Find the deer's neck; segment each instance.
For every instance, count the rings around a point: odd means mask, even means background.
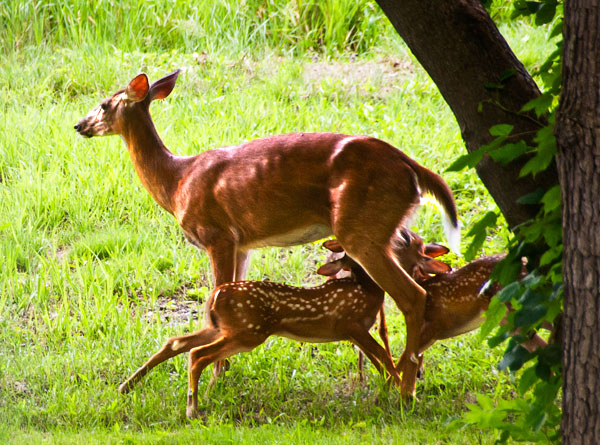
[[[174,196],[183,173],[184,165],[184,158],[176,156],[167,149],[159,137],[148,111],[144,110],[140,116],[125,129],[122,135],[137,173],[142,183],[156,202],[162,207],[173,214],[173,204]]]

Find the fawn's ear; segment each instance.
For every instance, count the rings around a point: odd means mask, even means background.
[[[146,74],[142,73],[132,79],[126,88],[125,93],[128,99],[134,102],[138,102],[144,100],[148,94],[149,88],[149,83]]]
[[[174,87],[178,76],[180,72],[180,69],[177,70],[167,75],[156,81],[151,85],[149,93],[150,95],[150,101],[156,100],[160,100],[166,98],[170,94]]]
[[[340,253],[344,252],[344,250],[342,246],[338,240],[328,240],[324,242],[322,246],[329,250],[333,252]]]
[[[332,262],[322,265],[317,271],[318,274],[326,276],[333,276],[337,274],[343,267],[341,260],[337,260]]]
[[[438,274],[450,272],[453,269],[449,265],[441,261],[433,259],[429,260],[419,265],[419,267],[422,273],[431,274]]]
[[[440,256],[449,252],[449,248],[445,246],[435,243],[429,243],[424,246],[424,250],[426,255],[433,258]]]

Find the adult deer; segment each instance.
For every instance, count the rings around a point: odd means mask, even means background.
[[[126,87],[104,100],[75,125],[75,131],[86,137],[120,134],[124,140],[140,180],[158,204],[174,215],[190,243],[206,249],[210,257],[215,284],[244,279],[246,273],[248,253],[252,248],[268,246],[289,246],[314,241],[334,234],[344,248],[393,299],[405,316],[407,328],[406,368],[415,367],[419,333],[425,307],[425,293],[398,264],[388,245],[394,231],[420,202],[421,192],[431,193],[444,209],[450,233],[458,244],[458,222],[452,193],[440,176],[421,166],[396,148],[375,138],[327,133],[300,133],[275,136],[247,142],[237,146],[210,150],[195,156],[175,156],[163,144],[150,117],[149,106],[153,100],[166,98],[174,87],[179,71],[175,71],[150,85],[146,74],[138,74]],[[414,391],[414,385],[402,382],[402,394],[409,397]]]

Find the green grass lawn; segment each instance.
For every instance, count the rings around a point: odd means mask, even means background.
[[[0,7],[10,39],[5,41],[0,66],[0,389],[0,442],[120,443],[259,442],[302,443],[457,443],[492,442],[496,438],[487,432],[448,426],[480,392],[506,398],[514,393],[513,377],[495,369],[502,351],[488,349],[475,333],[437,344],[426,355],[426,372],[417,389],[418,402],[404,406],[396,389],[389,390],[372,366],[368,366],[364,385],[356,382],[356,351],[347,343],[311,346],[273,337],[254,352],[232,358],[229,372],[200,402],[202,417],[191,422],[186,419],[187,361],[182,355],[156,368],[126,397],[115,389],[169,337],[198,329],[202,303],[211,289],[208,257],[185,242],[176,221],[156,205],[138,181],[123,142],[117,137],[84,139],[76,135],[73,125],[94,106],[143,70],[153,81],[178,67],[183,71],[170,98],[152,105],[152,117],[165,144],[176,154],[191,154],[272,134],[302,131],[329,131],[376,136],[400,148],[423,165],[442,174],[456,195],[461,222],[466,229],[483,213],[496,207],[474,172],[442,173],[464,149],[455,119],[428,76],[394,35],[375,37],[367,26],[353,49],[331,44],[320,52],[307,43],[273,45],[273,30],[263,29],[250,40],[251,27],[208,31],[192,24],[201,17],[168,15],[163,24],[157,14],[132,18],[146,24],[143,32],[125,29],[119,38],[109,31],[119,17],[97,15],[96,27],[76,21],[77,13],[64,12],[63,20],[47,7],[48,23],[22,25],[32,12],[12,1]],[[249,279],[267,279],[298,285],[314,285],[322,281],[314,272],[325,256],[319,244],[254,251],[249,271]],[[543,35],[523,27],[503,28],[529,69],[543,59]],[[426,240],[444,242],[440,215],[435,207],[424,205],[411,224]],[[400,312],[389,302],[388,321],[393,351],[398,356],[404,344],[404,326]],[[485,242],[485,253],[498,252],[508,232],[502,226]],[[48,38],[49,25],[68,34]],[[201,395],[210,376],[207,370],[200,379]],[[68,26],[68,17],[79,24],[79,31]],[[181,25],[169,34],[167,22]],[[463,260],[451,255],[453,265]],[[391,34],[389,24],[380,28]]]

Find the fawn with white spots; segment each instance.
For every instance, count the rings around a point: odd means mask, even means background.
[[[419,352],[419,368],[422,368],[423,358],[423,352],[429,348],[436,341],[457,336],[477,329],[484,321],[483,313],[488,309],[490,301],[502,288],[498,283],[489,282],[492,271],[501,260],[505,258],[505,254],[496,254],[482,257],[472,261],[464,266],[450,272],[416,280],[427,292],[426,311],[420,337]],[[522,344],[529,352],[544,346],[548,343],[540,335],[535,334]],[[509,310],[513,310],[508,303]]]
[[[204,368],[215,361],[224,359],[236,353],[250,351],[260,345],[271,335],[276,335],[312,343],[348,340],[357,345],[381,372],[386,369],[395,382],[399,384],[399,377],[390,355],[373,338],[369,332],[383,303],[384,293],[356,262],[346,256],[319,267],[318,273],[329,276],[334,275],[344,268],[350,269],[351,277],[326,281],[323,285],[311,288],[301,288],[270,282],[244,281],[223,284],[214,290],[207,302],[204,329],[185,336],[172,338],[125,382],[118,389],[123,393],[129,391],[133,385],[158,364],[178,354],[189,351],[189,388],[187,408],[187,415],[192,418],[197,412],[198,379]],[[422,246],[415,250],[409,243],[398,260],[409,270],[419,267],[426,271],[433,271],[436,261],[422,254]],[[328,241],[324,245],[330,249],[341,251],[341,245],[336,241]]]
[[[488,309],[491,298],[501,290],[501,286],[496,282],[489,283],[491,273],[496,266],[506,255],[498,254],[483,257],[475,260],[456,270],[438,268],[429,271],[422,268],[406,269],[427,293],[424,320],[421,330],[418,351],[419,369],[422,368],[424,351],[437,341],[457,336],[477,329],[484,321],[483,313]],[[418,246],[420,238],[415,233],[405,230],[395,233],[392,243],[394,254],[400,258],[403,254],[403,238],[410,235],[413,245]],[[546,345],[546,341],[536,334],[522,344],[529,352]],[[384,317],[380,321],[380,335],[387,350],[389,351]],[[430,251],[429,255],[436,256],[447,252],[441,245],[428,245],[438,247]],[[402,378],[412,378],[403,374]],[[398,360],[397,367],[401,364]]]
[[[450,189],[440,176],[422,166],[388,143],[371,137],[326,133],[301,133],[272,136],[232,146],[208,150],[193,156],[175,156],[162,142],[150,116],[149,107],[153,101],[167,98],[175,86],[179,69],[151,84],[145,74],[139,74],[124,88],[105,99],[73,127],[81,136],[90,137],[118,134],[122,136],[141,182],[156,202],[176,218],[188,240],[196,246],[205,248],[210,258],[215,285],[245,279],[249,252],[255,248],[269,246],[288,246],[311,242],[335,235],[345,249],[393,299],[405,316],[407,335],[407,352],[414,358],[425,306],[425,293],[398,264],[387,246],[396,228],[406,220],[420,202],[422,193],[432,194],[445,211],[449,238],[458,247],[459,230],[455,203]],[[403,379],[401,391],[406,397],[414,393],[414,384]]]
[[[433,243],[425,244],[421,238],[414,232],[405,228],[398,228],[391,239],[390,247],[393,254],[411,277],[419,283],[433,274],[442,274],[452,270],[450,266],[443,262],[435,260],[436,257],[448,253],[449,249],[439,244]],[[385,305],[382,303],[379,313],[379,326],[378,333],[388,354],[392,357],[385,316]],[[341,247],[340,249],[331,250],[327,255],[327,262],[332,262],[340,258],[345,254]],[[363,381],[363,355],[359,350],[358,369],[359,380]],[[330,276],[330,279],[337,279],[349,276],[349,272],[345,271],[341,271],[334,276]],[[415,357],[415,361],[419,361]]]

